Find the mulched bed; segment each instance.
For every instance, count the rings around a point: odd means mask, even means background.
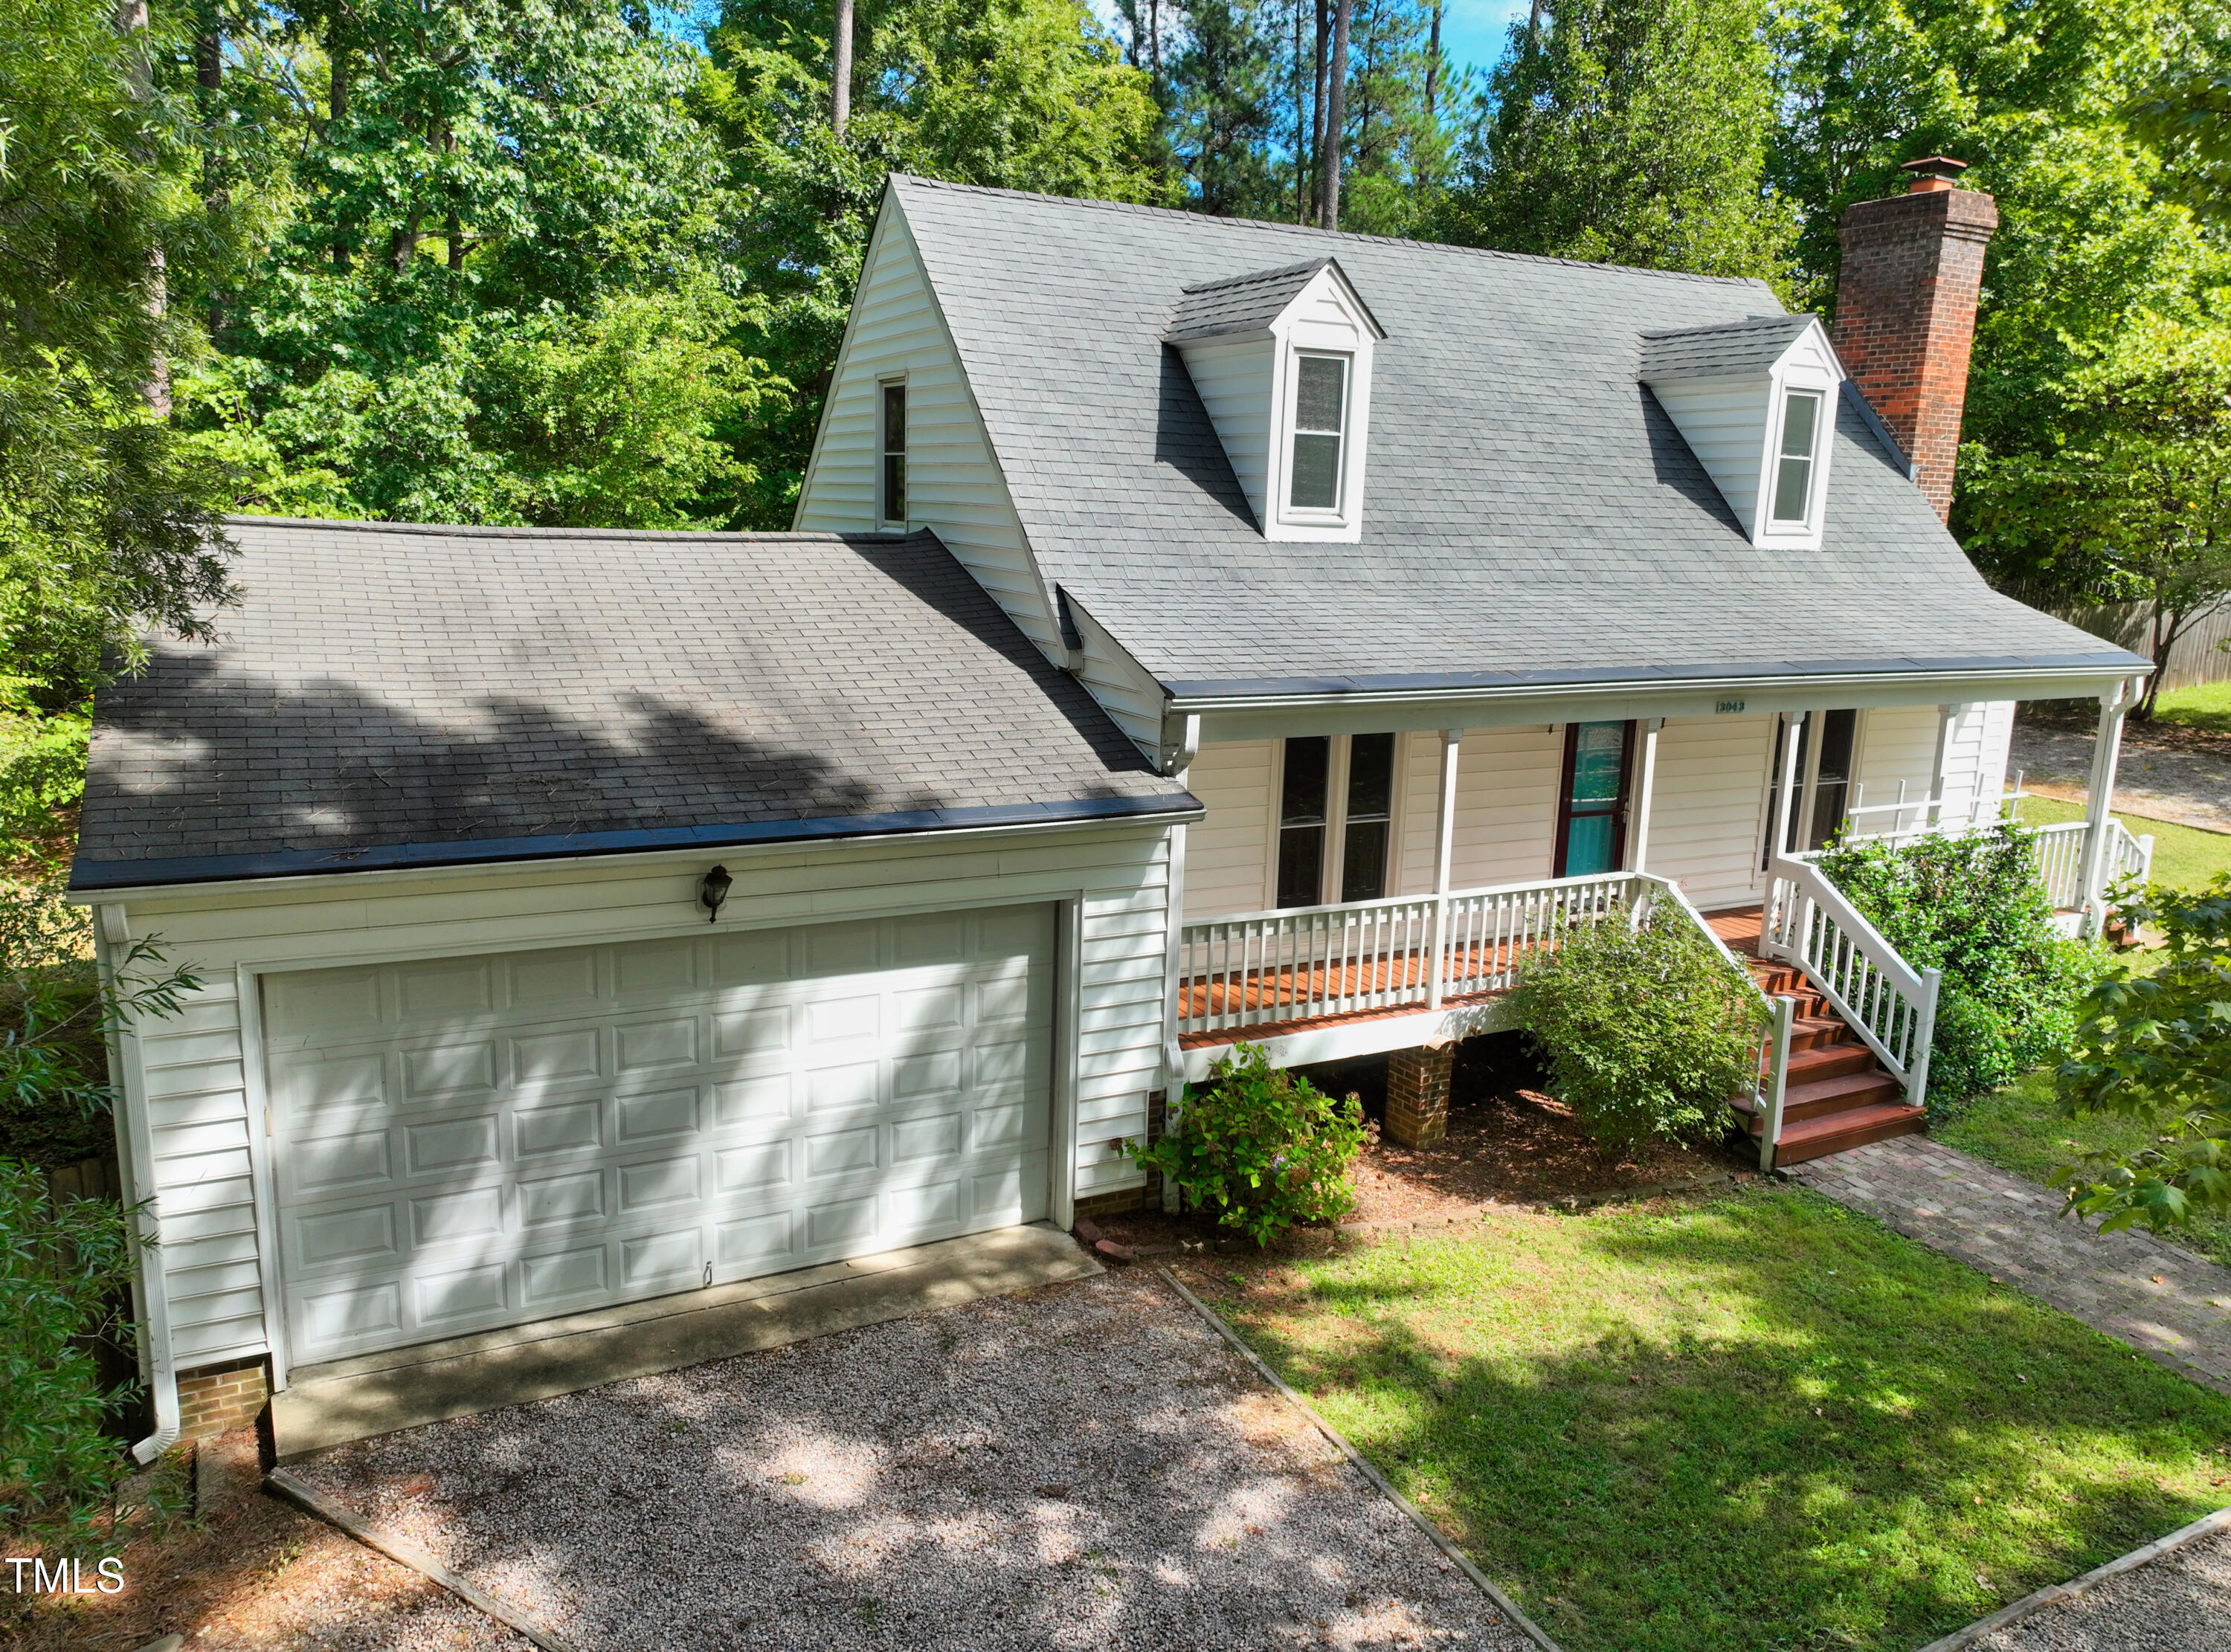
[[[1542,1075],[1516,1034],[1478,1037],[1459,1047],[1445,1139],[1429,1146],[1407,1150],[1383,1139],[1360,1158],[1355,1176],[1357,1201],[1342,1226],[1468,1220],[1484,1205],[1571,1208],[1696,1186],[1719,1186],[1756,1172],[1756,1157],[1734,1145],[1652,1146],[1633,1155],[1606,1158],[1567,1108],[1538,1088]],[[1228,1254],[1253,1248],[1192,1213],[1175,1217],[1154,1210],[1100,1218],[1096,1226],[1112,1242],[1135,1249],[1142,1262],[1205,1249]],[[1322,1090],[1359,1094],[1368,1118],[1383,1120],[1386,1057],[1307,1069]],[[1288,1254],[1314,1254],[1332,1242],[1329,1229],[1293,1231],[1274,1249]]]

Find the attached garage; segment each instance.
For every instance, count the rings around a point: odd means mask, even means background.
[[[120,1152],[159,1243],[143,1250],[139,1299],[158,1434],[182,1425],[179,1396],[236,1392],[242,1367],[342,1384],[514,1327],[620,1322],[687,1313],[693,1294],[786,1272],[1039,1221],[1135,1196],[1142,1176],[1123,1153],[1162,1086],[1174,838],[1200,810],[930,536],[652,534],[235,520],[244,603],[224,612],[216,645],[154,639],[147,668],[99,697],[73,898],[95,908],[101,959],[113,971],[147,941],[197,978],[174,1015],[146,1017],[120,1033]]]
[[[1028,906],[650,942],[266,976],[264,1018],[289,1354],[302,1365],[1044,1218],[1048,1209],[1055,915],[1050,906]]]

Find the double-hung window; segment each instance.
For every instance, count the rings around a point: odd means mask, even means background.
[[[1348,361],[1343,356],[1302,353],[1295,358],[1294,419],[1289,468],[1289,508],[1295,511],[1335,513],[1341,511],[1348,396]]]
[[[1284,741],[1274,902],[1280,908],[1380,899],[1388,893],[1396,738],[1392,732],[1342,737],[1297,737]]]
[[[880,434],[879,521],[902,525],[907,519],[907,390],[904,382],[885,382],[881,387]]]
[[[1793,390],[1785,393],[1773,499],[1772,519],[1775,523],[1802,525],[1809,522],[1822,398],[1819,392]]]

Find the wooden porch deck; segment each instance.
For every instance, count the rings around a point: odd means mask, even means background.
[[[1421,991],[1429,984],[1431,951],[1419,948],[1386,953],[1358,962],[1271,965],[1180,981],[1178,1003],[1180,1018],[1236,1013],[1245,1015],[1327,999]],[[1179,1040],[1181,1049],[1206,1048],[1418,1013],[1422,1003],[1402,1003],[1334,1014],[1289,1018],[1184,1034]],[[1508,973],[1529,947],[1510,943],[1493,943],[1453,949],[1452,974],[1460,981]],[[1444,992],[1443,1006],[1477,1004],[1504,995],[1509,988]]]

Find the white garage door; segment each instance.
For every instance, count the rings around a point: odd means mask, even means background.
[[[1054,913],[1037,906],[740,933],[715,926],[694,939],[266,976],[266,1031],[290,1358],[307,1364],[1044,1217],[1047,1211]]]

